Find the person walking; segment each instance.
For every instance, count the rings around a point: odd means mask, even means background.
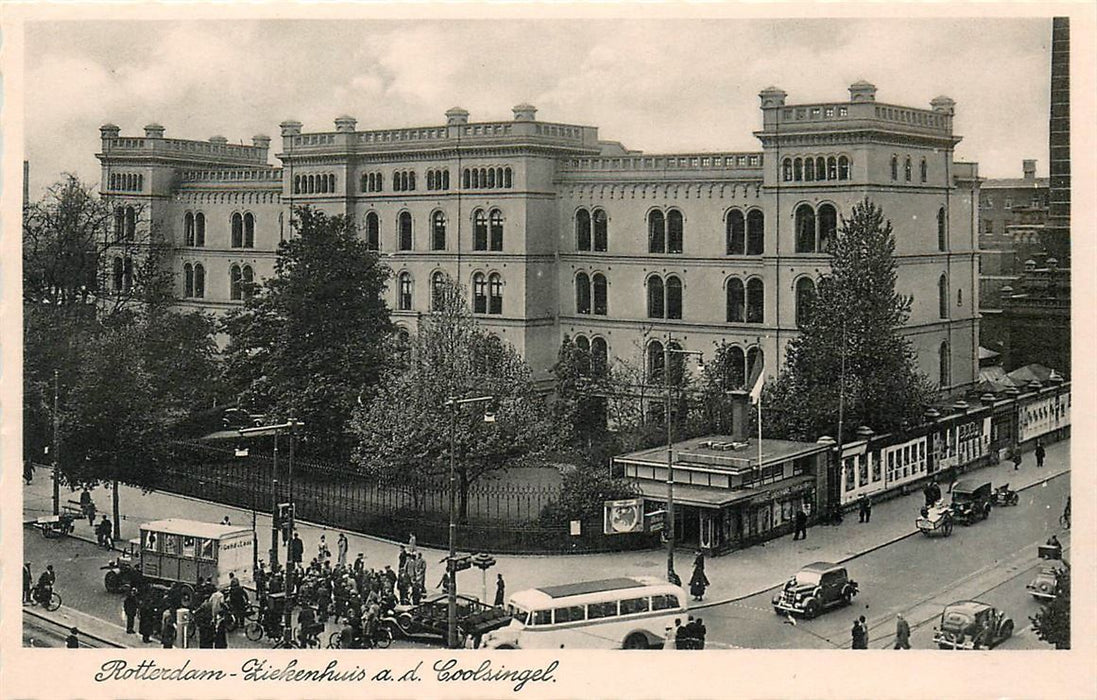
[[[797,511],[794,518],[794,524],[795,528],[794,533],[794,540],[806,539],[807,514],[801,505],[801,507]]]
[[[170,608],[165,611],[162,621],[161,630],[161,641],[163,649],[169,649],[173,648],[177,633],[174,617]]]
[[[290,544],[290,563],[300,565],[302,561],[303,555],[304,545],[297,532],[295,530],[293,538]]]
[[[865,616],[861,615],[855,622],[853,634],[853,648],[858,649],[868,649],[868,630]]]
[[[664,634],[663,651],[676,649],[675,638],[675,630],[673,626],[667,625]]]
[[[1036,461],[1037,468],[1043,468],[1046,452],[1042,440],[1038,439],[1035,447],[1034,454]]]
[[[78,635],[79,635],[79,631],[77,627],[70,628],[70,634],[66,638],[66,648],[79,648],[80,645]]]
[[[222,610],[220,614],[216,615],[215,620],[213,639],[213,648],[220,649],[224,649],[228,648],[227,643],[227,634],[226,611]]]
[[[1019,467],[1022,462],[1022,456],[1020,447],[1019,445],[1014,448],[1011,459],[1014,464],[1014,469],[1019,471]]]
[[[23,603],[33,603],[32,592],[33,582],[33,578],[31,570],[31,566],[29,562],[25,562],[23,566]]]
[[[129,587],[123,601],[123,610],[126,621],[126,634],[135,634],[134,626],[135,619],[139,611],[139,602],[133,587]]]
[[[227,515],[226,514],[221,522],[221,525],[227,526],[231,526],[231,522],[229,516]]]
[[[705,574],[703,555],[699,552],[695,560],[690,581],[690,593],[695,601],[702,601],[706,589],[710,584]]]
[[[911,648],[909,643],[910,633],[910,629],[909,624],[901,613],[898,613],[896,623],[896,639],[894,649],[903,649],[908,650]]]
[[[705,647],[705,642],[707,633],[707,629],[703,622],[702,618],[698,617],[695,621],[695,637],[697,645],[697,649],[703,650]]]
[[[340,567],[346,567],[346,560],[349,547],[349,543],[345,533],[340,532],[337,541],[337,562]]]
[[[138,630],[142,637],[142,643],[149,643],[151,635],[155,633],[159,619],[155,609],[151,595],[147,595],[140,601]]]
[[[494,601],[494,606],[499,607],[504,606],[505,596],[505,582],[501,573],[497,573],[496,589]]]
[[[321,534],[318,546],[318,555],[317,557],[318,561],[322,563],[330,558],[330,550],[326,540],[326,534]]]

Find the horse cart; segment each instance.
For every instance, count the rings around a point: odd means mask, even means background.
[[[916,520],[916,526],[925,536],[938,536],[947,537],[952,534],[953,524],[953,516],[951,507],[942,502],[938,502],[928,507],[923,508]]]

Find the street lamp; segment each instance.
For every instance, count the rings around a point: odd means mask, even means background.
[[[667,538],[667,581],[673,584],[681,586],[681,578],[675,573],[674,564],[675,530],[673,490],[674,482],[673,459],[673,429],[671,417],[671,394],[672,386],[670,378],[671,356],[675,353],[683,355],[695,355],[700,363],[703,354],[699,351],[671,347],[673,342],[672,336],[668,335],[665,351],[663,374],[666,393],[666,402],[664,414],[667,433],[667,482],[666,530]]]
[[[456,596],[456,501],[455,436],[457,411],[461,406],[471,404],[486,404],[494,401],[494,396],[484,396],[465,398],[459,398],[450,396],[443,405],[450,409],[449,434],[449,554],[447,558],[447,612],[448,622],[447,643],[449,648],[457,648]],[[484,422],[495,422],[495,414],[489,412],[484,412]]]

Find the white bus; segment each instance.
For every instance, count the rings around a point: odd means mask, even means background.
[[[535,588],[517,592],[510,597],[507,608],[514,618],[509,625],[489,634],[482,643],[488,648],[511,649],[582,648],[607,649],[642,649],[662,647],[666,628],[675,626],[675,620],[686,622],[687,604],[685,591],[680,587],[652,577],[622,577],[618,578]]]

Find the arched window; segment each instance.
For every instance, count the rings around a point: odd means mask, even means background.
[[[850,177],[850,161],[845,155],[838,157],[838,162],[837,179],[842,180],[848,180]]]
[[[731,278],[727,281],[726,288],[726,318],[729,323],[742,323],[745,319],[745,292],[743,282],[737,278]]]
[[[412,218],[410,213],[405,211],[400,213],[398,219],[399,250],[411,250],[413,241],[412,230]]]
[[[676,210],[670,210],[667,215],[667,253],[679,254],[683,252],[683,217],[680,211]]]
[[[408,175],[409,181],[409,185],[408,189],[412,191],[416,190],[416,176],[415,172],[410,172]],[[334,175],[333,178],[334,181]]]
[[[948,387],[951,383],[950,360],[950,352],[949,343],[946,341],[941,343],[939,350],[939,383],[941,388]]]
[[[607,281],[604,275],[597,273],[592,277],[593,295],[593,312],[597,315],[607,315],[608,311],[608,306]]]
[[[243,218],[244,230],[244,235],[243,246],[246,248],[254,248],[255,228],[254,216],[250,212],[245,214]]]
[[[682,319],[683,311],[682,284],[680,279],[675,276],[669,276],[665,281],[667,319]]]
[[[648,280],[648,318],[663,318],[665,314],[664,297],[664,289],[662,279],[656,275],[652,275]]]
[[[783,166],[782,170],[783,176],[783,180],[787,182],[792,180],[792,162],[790,158],[786,158],[783,162]]]
[[[127,255],[123,260],[123,275],[122,286],[124,291],[128,291],[132,289],[133,285],[133,259]]]
[[[435,174],[433,170],[427,170],[427,190],[436,190],[435,178]]]
[[[647,359],[648,381],[654,383],[663,381],[666,358],[664,348],[661,342],[654,340],[649,343],[647,351]]]
[[[586,273],[580,272],[575,276],[576,300],[576,312],[579,314],[589,314],[591,310],[591,294],[590,279]]]
[[[301,194],[301,176],[299,175],[294,177],[294,194]]]
[[[512,188],[512,169],[508,166],[504,171],[504,188],[508,189]]]
[[[184,288],[185,286],[184,295],[187,299],[194,296],[194,273],[193,266],[189,263],[184,264],[184,277],[185,279]]]
[[[748,281],[746,288],[746,323],[764,323],[764,288],[763,283],[759,278],[755,278]]]
[[[489,313],[498,315],[503,313],[503,283],[500,273],[492,273],[489,278]]]
[[[124,274],[124,269],[123,262],[121,257],[115,257],[112,262],[112,286],[114,291],[119,292],[123,290]]]
[[[665,220],[662,211],[654,210],[649,213],[648,219],[649,233],[649,253],[664,253],[666,249],[665,245],[666,231]]]
[[[399,172],[394,172],[392,178],[392,187],[393,191],[401,191],[401,180]]]
[[[923,157],[920,163],[920,183],[927,183],[928,170],[927,159]]]
[[[132,243],[135,239],[136,227],[136,210],[132,207],[126,207],[125,212],[125,240]]]
[[[815,213],[811,206],[807,204],[800,204],[795,211],[796,243],[796,253],[812,253],[816,251],[816,236]]]
[[[823,203],[818,210],[818,225],[819,235],[818,252],[829,253],[837,237],[837,212],[834,206],[828,203]]]
[[[493,168],[489,168],[487,174],[487,188],[496,188],[496,170]]]
[[[205,282],[205,273],[204,266],[197,262],[194,266],[194,296],[197,298],[204,298]]]
[[[116,207],[114,211],[114,233],[115,241],[121,241],[125,234],[125,212],[123,207]]]
[[[811,181],[815,180],[815,160],[809,157],[805,160],[804,167],[804,181]],[[820,171],[820,179],[824,179],[825,172]]]
[[[473,275],[473,309],[474,313],[482,314],[487,312],[487,278],[483,273],[478,272]]]
[[[897,156],[893,155],[890,162],[891,180],[898,180],[898,160]]]
[[[379,217],[377,213],[372,211],[367,213],[365,221],[366,235],[366,240],[368,249],[376,251],[380,250],[380,234]]]
[[[432,250],[440,251],[446,249],[446,222],[444,214],[437,210],[432,216]]]
[[[205,218],[203,213],[200,212],[195,215],[195,247],[204,247],[205,241]]]
[[[252,295],[253,291],[254,275],[252,268],[248,265],[244,265],[242,269],[242,274],[241,293],[243,299],[249,299]]]
[[[234,264],[230,268],[230,300],[237,301],[242,299],[242,292],[241,288],[242,274],[240,266]]]
[[[448,169],[443,171],[442,172],[442,189],[447,190],[450,188],[450,182],[449,173]]]
[[[948,283],[947,276],[942,274],[939,279],[938,283],[939,299],[939,316],[941,319],[945,319],[949,318],[948,291]]]
[[[764,354],[761,348],[756,346],[749,349],[746,354],[747,377],[753,377],[756,371],[759,371],[765,367],[764,358]]]
[[[604,338],[596,337],[591,340],[590,352],[591,356],[592,373],[596,376],[604,375],[608,366],[608,347]]]
[[[477,251],[486,251],[488,246],[488,239],[487,218],[485,212],[481,209],[476,209],[473,214],[473,249]]]
[[[793,162],[793,177],[794,181],[802,181],[803,177],[803,163],[801,158],[795,158]]]
[[[462,188],[467,189],[471,188],[470,170],[466,168],[462,173]]]
[[[471,189],[480,189],[480,170],[475,168],[471,170],[472,180]]]
[[[242,247],[243,237],[243,221],[242,216],[238,213],[234,213],[231,218],[231,240],[230,244],[232,248],[238,248]]]
[[[368,192],[372,191],[372,174],[365,174],[365,173],[361,175],[360,186],[360,192]]]
[[[441,311],[444,300],[445,275],[440,271],[436,271],[431,278],[431,311]]]
[[[608,249],[608,227],[607,216],[604,210],[600,209],[595,209],[592,214],[594,234],[593,249],[597,252],[606,252]]]
[[[745,254],[746,239],[745,232],[745,220],[741,211],[734,209],[729,211],[726,217],[726,249],[728,255],[741,255]]]
[[[937,216],[937,227],[938,245],[939,251],[947,251],[947,232],[945,211],[943,207],[939,209]]]
[[[412,308],[412,278],[410,273],[405,271],[401,273],[398,279],[398,309],[402,311],[410,311]]]
[[[316,192],[316,180],[314,175],[309,175],[307,178],[307,193],[311,194]]]
[[[816,179],[819,180],[834,179],[833,176],[828,175],[827,168],[827,159],[821,156],[816,159]],[[829,158],[833,167],[834,160],[833,156]]]
[[[185,242],[185,246],[195,246],[195,228],[194,215],[190,212],[186,212],[184,220]]]
[[[747,255],[762,255],[764,252],[764,215],[760,209],[755,209],[748,212],[746,221],[747,225]]]
[[[592,246],[591,227],[591,219],[589,211],[584,208],[580,208],[576,213],[575,221],[576,233],[576,245],[578,251],[590,251]]]
[[[811,311],[811,305],[814,300],[816,291],[814,281],[808,277],[803,277],[797,281],[795,290],[796,312],[796,322],[798,326],[802,326],[809,320]]]
[[[726,370],[727,368],[726,383],[726,389],[735,389],[743,387],[746,381],[746,374],[745,355],[742,349],[736,346],[732,346],[727,351]]]
[[[490,227],[490,251],[503,251],[503,218],[499,209],[493,209],[489,217]]]
[[[911,159],[909,156],[905,158],[904,167],[904,171],[905,181],[910,182],[912,179],[912,164]]]

